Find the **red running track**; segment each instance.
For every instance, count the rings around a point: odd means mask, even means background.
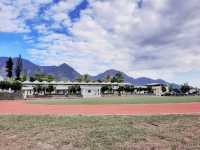
[[[162,104],[122,104],[100,105],[56,105],[34,104],[29,104],[24,101],[0,101],[0,115],[6,115],[10,114],[21,115],[156,115],[177,114],[200,114],[200,103],[190,103]]]

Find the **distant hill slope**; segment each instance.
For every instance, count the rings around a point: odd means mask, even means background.
[[[167,83],[167,82],[161,79],[154,80],[154,79],[143,77],[139,78],[135,78],[131,77],[126,74],[122,72],[121,72],[124,78],[124,81],[128,83],[131,83],[135,85],[143,85],[153,83],[163,83],[163,84]],[[92,79],[97,80],[101,80],[107,77],[108,75],[112,77],[117,73],[120,72],[120,71],[112,69],[110,70],[108,70],[103,73],[100,74],[96,76],[93,76]]]
[[[23,70],[26,71],[29,76],[31,76],[35,74],[36,73],[42,73],[50,75],[52,75],[58,80],[73,80],[77,78],[80,74],[67,64],[63,64],[58,66],[40,66],[35,64],[28,60],[24,59],[23,60]],[[6,77],[5,66],[6,62],[8,58],[4,57],[0,57],[0,76]],[[15,63],[16,62],[16,58],[13,58],[13,62]]]
[[[65,64],[62,64],[58,66],[42,66],[40,67],[42,72],[46,73],[47,74],[53,75],[57,80],[75,80],[79,75],[80,77],[80,73],[79,73],[71,67],[68,65],[64,63]]]
[[[120,71],[112,69],[108,70],[104,72],[92,77],[93,80],[101,80],[107,77],[108,75],[112,77],[116,75],[116,73],[120,72]],[[124,78],[125,82],[132,83],[133,83],[134,79],[134,78],[131,77],[122,72],[121,72]]]
[[[65,63],[58,66],[40,66],[35,64],[28,60],[24,59],[23,60],[23,67],[29,76],[33,75],[36,73],[42,73],[50,75],[52,75],[58,80],[75,80],[79,75],[80,77],[80,73],[67,64],[65,64]],[[131,77],[126,74],[122,72],[121,72],[124,78],[124,81],[128,83],[131,83],[135,85],[143,85],[153,83],[167,83],[167,82],[161,79],[154,80],[154,79],[143,77],[139,78],[135,78]],[[95,76],[91,76],[89,77],[93,80],[101,80],[108,76],[108,75],[113,77],[116,73],[120,72],[120,71],[112,69],[108,70]],[[6,57],[0,57],[0,76],[5,77],[6,77],[5,66],[6,62],[8,58]],[[16,62],[16,58],[13,58],[14,63]]]

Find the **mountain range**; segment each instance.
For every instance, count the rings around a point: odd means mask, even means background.
[[[67,64],[64,63],[58,66],[43,66],[37,65],[26,59],[22,59],[23,65],[23,70],[30,76],[32,76],[37,73],[41,73],[54,76],[56,80],[74,80],[81,75],[80,73]],[[143,85],[153,83],[167,83],[167,82],[161,79],[153,79],[145,77],[135,78],[128,76],[127,74],[117,70],[111,69],[109,70],[108,70],[95,76],[91,76],[89,77],[93,80],[101,80],[109,75],[110,76],[114,76],[116,73],[121,72],[124,78],[124,81],[128,83],[131,83],[135,85]],[[6,75],[5,66],[6,62],[8,59],[8,57],[0,57],[0,76],[4,77],[5,79]],[[16,62],[17,58],[13,58],[14,65]]]

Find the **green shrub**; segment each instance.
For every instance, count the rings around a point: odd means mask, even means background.
[[[17,92],[15,91],[20,91],[22,87],[22,86],[21,82],[17,81],[14,81],[11,85],[10,89],[11,88],[13,91]]]
[[[5,90],[7,90],[11,87],[11,83],[8,81],[0,81],[0,89]]]
[[[11,89],[16,92],[16,91],[20,91],[22,87],[22,83],[18,81],[11,81],[13,82],[9,81],[0,81],[0,89],[4,90],[8,90]]]

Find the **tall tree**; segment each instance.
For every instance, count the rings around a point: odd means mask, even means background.
[[[23,64],[22,59],[20,54],[18,58],[17,58],[15,71],[16,79],[16,80],[20,80],[21,73],[23,69]]]
[[[11,57],[9,57],[6,63],[6,67],[7,77],[10,78],[14,75],[12,73],[13,69],[13,62]]]

